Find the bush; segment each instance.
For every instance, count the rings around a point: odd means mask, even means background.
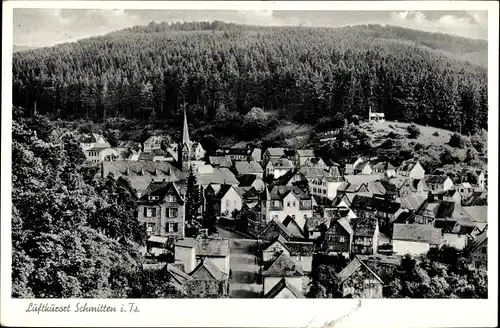
[[[455,133],[452,135],[451,136],[448,144],[452,147],[457,148],[463,148],[466,146],[467,142],[465,138],[460,134],[456,133]]]
[[[438,137],[439,135],[439,133],[437,131],[433,133],[433,137],[434,136]]]
[[[421,133],[419,127],[417,125],[413,124],[412,124],[407,127],[407,132],[409,133],[409,137],[413,139],[417,138],[419,137]]]

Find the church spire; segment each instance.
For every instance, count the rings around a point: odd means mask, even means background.
[[[186,110],[184,108],[184,116],[183,129],[182,144],[189,144],[189,136],[187,120],[186,114]]]

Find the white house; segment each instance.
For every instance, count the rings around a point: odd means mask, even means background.
[[[263,279],[264,291],[264,295],[268,294],[275,285],[279,283],[283,279],[297,290],[303,292],[303,281],[304,273],[303,269],[299,264],[294,261],[285,253],[281,253],[262,273]]]
[[[143,144],[143,152],[148,153],[157,150],[161,150],[162,144],[166,145],[167,147],[170,142],[170,138],[167,136],[150,136]]]
[[[396,171],[396,175],[412,179],[421,180],[419,179],[424,179],[425,175],[425,171],[424,169],[419,162],[415,159],[410,159],[412,160],[407,160],[402,163],[398,168]]]
[[[433,194],[441,194],[445,192],[453,187],[453,182],[450,178],[450,177],[443,175],[430,175],[424,178],[425,185],[426,184],[429,188]]]
[[[337,195],[337,190],[342,186],[344,182],[342,177],[338,176],[325,176],[321,177],[318,177],[308,180],[309,189],[311,194],[315,196],[324,197],[333,200]]]
[[[312,217],[313,213],[312,198],[299,188],[286,186],[275,186],[270,191],[266,189],[262,194],[261,207],[261,213],[262,221],[269,222],[274,219],[283,222],[287,216],[293,218],[298,225],[303,228],[308,218]]]
[[[95,163],[101,163],[107,160],[113,160],[119,157],[119,152],[115,149],[116,148],[95,146],[84,151],[86,158],[87,161]]]
[[[229,239],[220,239],[199,237],[197,238],[186,238],[179,240],[175,243],[175,263],[180,263],[184,265],[185,271],[186,273],[192,272],[202,259],[208,259],[224,274],[229,275],[230,265],[230,256]]]
[[[299,167],[303,166],[308,160],[315,158],[314,151],[311,149],[298,149],[297,151],[296,149],[295,155],[294,164]]]
[[[435,228],[430,224],[404,224],[394,223],[393,230],[392,244],[394,253],[401,255],[409,254],[414,255],[426,254],[431,247],[438,247],[441,243],[441,231]]]
[[[266,176],[273,176],[275,180],[284,175],[291,170],[295,168],[294,167],[293,163],[289,160],[285,158],[271,158],[265,167]]]

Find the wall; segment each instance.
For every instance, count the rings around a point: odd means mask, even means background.
[[[276,179],[286,174],[291,169],[279,168],[274,168],[274,169],[271,174],[275,175],[274,176],[274,179]]]
[[[392,241],[393,249],[394,253],[401,255],[404,255],[408,253],[414,255],[418,255],[423,254],[429,251],[429,243],[420,242],[412,241],[408,241],[394,240]]]
[[[177,203],[164,203],[161,207],[161,224],[160,235],[164,236],[168,236],[183,237],[185,232],[185,222],[184,205],[180,205]],[[178,223],[178,232],[168,231],[167,233],[166,229],[167,223]],[[178,213],[176,217],[169,217],[167,212],[169,208],[176,208]]]
[[[196,265],[195,251],[194,247],[183,247],[175,246],[175,251],[174,249],[175,257],[175,262],[178,263],[182,263],[184,264],[185,272],[189,274],[189,273],[193,271]]]
[[[155,223],[155,227],[153,229],[151,233],[151,235],[160,235],[161,233],[161,207],[159,206],[153,206],[139,205],[138,208],[138,221],[141,223]],[[144,216],[144,210],[147,206],[148,208],[152,207],[156,208],[156,215],[151,217],[148,217]]]
[[[237,210],[241,210],[242,205],[242,201],[241,196],[233,189],[235,188],[230,188],[226,194],[221,200],[221,215],[223,215],[227,210],[228,214],[226,215],[230,216],[235,209]],[[227,201],[229,201],[229,204],[226,204]]]
[[[418,163],[417,163],[411,171],[409,176],[413,179],[423,179],[425,176],[425,171],[422,166]]]
[[[264,277],[264,295],[268,293],[283,277]],[[290,284],[296,288],[297,290],[302,291],[302,277],[285,277],[285,280]]]
[[[312,256],[291,256],[291,259],[295,261],[297,263],[301,265],[305,273],[310,272],[311,272],[312,266]]]
[[[327,182],[327,195],[328,199],[333,200],[337,195],[337,191],[339,187],[344,183],[340,181],[338,182]]]
[[[293,195],[293,191],[284,198],[283,203],[283,210],[275,211],[269,211],[269,220],[271,220],[275,214],[278,216],[278,219],[281,223],[289,214],[291,217],[295,216],[295,220],[301,228],[305,225],[306,219],[304,218],[304,214],[308,218],[312,217],[312,205],[310,210],[301,210],[299,206],[299,199]],[[289,201],[291,206],[287,206]],[[295,207],[293,205],[295,201]]]

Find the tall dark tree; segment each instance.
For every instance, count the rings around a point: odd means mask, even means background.
[[[198,217],[199,209],[201,205],[201,196],[199,187],[197,183],[197,179],[194,173],[193,167],[189,170],[189,175],[187,179],[186,202],[185,209],[186,207],[186,221],[190,223],[194,221]]]

